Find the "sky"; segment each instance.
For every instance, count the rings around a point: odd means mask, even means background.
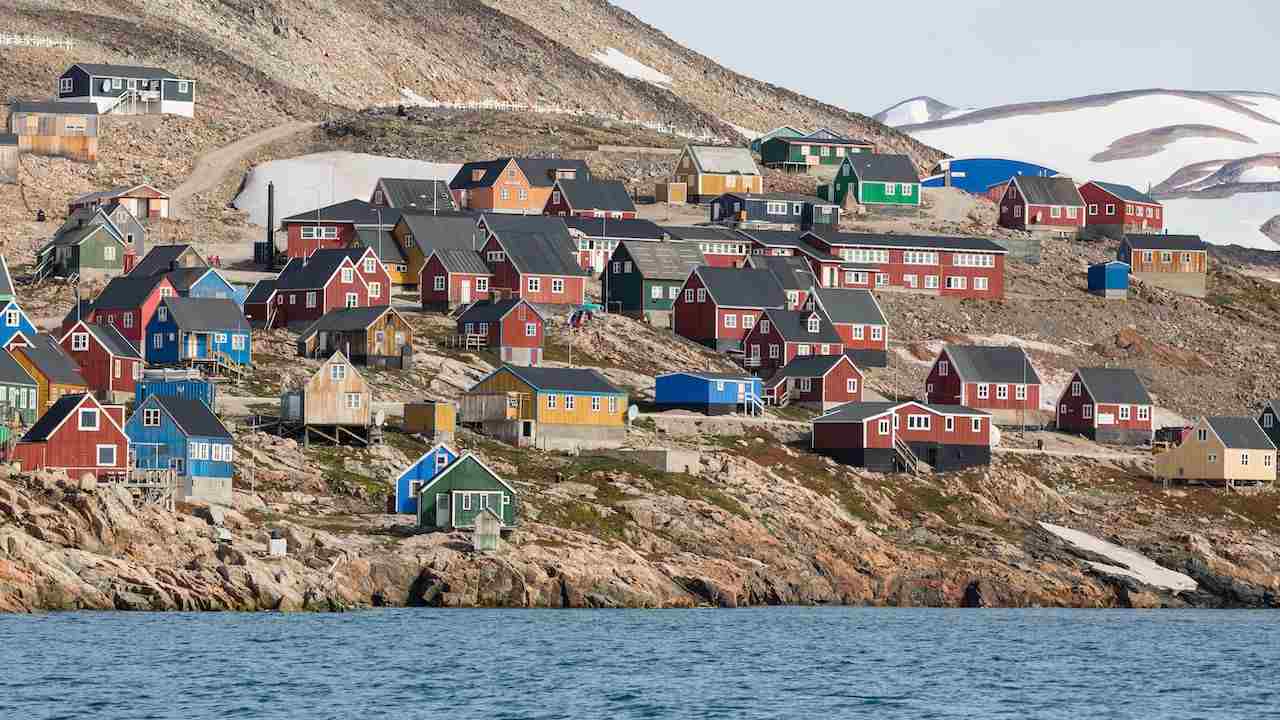
[[[1273,53],[1280,35],[1280,3],[1272,0],[1220,0],[1197,4],[1148,0],[1083,0],[1051,4],[1036,0],[924,0],[879,4],[841,0],[792,0],[782,3],[759,0],[610,0],[681,43],[738,72],[865,114],[873,114],[909,97],[928,95],[956,107],[981,107],[1018,102],[1060,99],[1102,92],[1158,87],[1175,89],[1280,91]]]

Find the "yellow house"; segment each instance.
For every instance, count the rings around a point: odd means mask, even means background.
[[[9,343],[7,347],[15,361],[25,369],[37,383],[37,416],[42,415],[63,395],[89,392],[88,384],[83,377],[77,364],[49,334],[41,333],[28,340],[19,333]]]
[[[616,447],[625,440],[629,401],[626,392],[614,385],[594,369],[530,367],[504,365],[481,380],[462,397],[462,423],[480,424],[487,432],[519,446],[530,445],[545,449],[574,449]]]
[[[687,200],[691,203],[707,202],[727,192],[763,193],[763,177],[749,150],[742,147],[731,147],[687,145],[678,158],[671,182],[687,184]]]
[[[403,257],[403,269],[393,270],[388,264],[388,271],[392,273],[392,283],[398,286],[417,287],[422,269],[430,255],[437,249],[468,249],[479,250],[483,245],[485,239],[477,228],[478,215],[453,212],[404,212],[391,232],[392,237]]]
[[[1199,419],[1181,444],[1155,458],[1156,476],[1169,479],[1233,483],[1275,482],[1277,448],[1253,417],[1211,417],[1207,416]]]

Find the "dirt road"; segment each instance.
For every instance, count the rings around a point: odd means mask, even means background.
[[[315,122],[292,121],[259,132],[202,155],[197,161],[191,176],[171,193],[170,216],[180,219],[188,218],[187,203],[194,195],[216,188],[230,172],[237,170],[241,160],[259,147],[285,138],[316,126]]]

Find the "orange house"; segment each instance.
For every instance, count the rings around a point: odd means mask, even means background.
[[[494,160],[465,163],[449,184],[450,192],[458,209],[519,214],[542,214],[557,180],[591,180],[590,170],[583,160],[548,158],[500,158]]]

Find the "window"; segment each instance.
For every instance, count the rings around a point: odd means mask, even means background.
[[[509,188],[503,186],[500,191],[500,198],[503,200],[510,200],[510,193]]]
[[[336,364],[330,366],[330,372],[331,380],[337,382],[345,381],[347,367],[343,364]]]
[[[995,256],[989,254],[967,253],[957,253],[952,255],[952,265],[959,267],[967,267],[990,268],[995,266]]]
[[[368,290],[370,298],[381,298],[381,286],[380,282],[370,282],[368,286]]]
[[[530,322],[525,324],[525,337],[537,337],[537,326],[535,322]]]
[[[1142,254],[1142,258],[1144,262],[1149,263],[1153,263],[1153,251],[1144,251]]]
[[[890,421],[887,419],[883,419],[878,422],[878,431],[880,435],[889,435],[890,431]]]
[[[122,315],[122,324],[124,328],[128,329],[134,327],[134,316],[132,312],[127,312]]]
[[[1217,459],[1216,453],[1208,453],[1207,460],[1208,464],[1215,464]]]
[[[980,291],[986,291],[989,287],[989,279],[985,277],[974,277],[974,289]]]
[[[598,396],[591,396],[591,412],[599,412],[601,408],[601,398]]]
[[[1263,463],[1264,467],[1271,467],[1272,463],[1272,457],[1269,453],[1265,453],[1263,457]]]
[[[798,216],[802,214],[803,210],[803,205],[800,203],[792,203],[792,214]]]
[[[797,356],[807,356],[811,354],[811,349],[809,344],[799,344],[797,347]]]
[[[945,416],[945,432],[954,432],[954,417],[950,416]]]
[[[807,377],[799,378],[797,382],[799,392],[810,392],[812,389],[812,379]]]
[[[815,314],[807,319],[807,330],[811,333],[817,333],[820,328],[820,320]]]
[[[1249,465],[1249,453],[1246,451],[1241,453],[1240,459],[1240,463],[1243,467]]]
[[[215,443],[211,445],[211,452],[212,454],[211,459],[214,461],[222,461],[222,448],[221,444]]]
[[[289,304],[292,305],[296,304],[296,294],[290,294],[289,297]]]
[[[444,275],[436,275],[434,278],[434,282],[433,287],[435,291],[441,291],[445,290],[446,283],[446,279]]]
[[[830,354],[830,344],[822,344],[820,347],[820,355],[826,355]]]
[[[772,359],[780,359],[780,346],[775,343],[769,345],[769,357]]]
[[[565,289],[565,283],[563,279],[559,278],[553,278],[551,284],[552,294],[563,294]]]
[[[864,327],[860,325],[855,325],[852,329],[852,335],[855,340],[862,340],[864,337]]]
[[[65,94],[73,91],[73,78],[60,78],[60,92]]]
[[[876,276],[876,283],[875,283],[877,287],[887,287],[889,284],[889,275],[886,273],[877,273]]]
[[[1073,381],[1071,384],[1071,397],[1078,397],[1081,395],[1082,385],[1081,381]]]
[[[99,429],[99,411],[94,407],[89,409],[80,409],[78,416],[78,430],[95,431]]]
[[[677,286],[669,286],[668,289],[668,299],[674,301],[678,297],[680,288]]]
[[[787,204],[784,202],[766,202],[766,213],[772,215],[785,215],[787,211]]]
[[[1161,251],[1161,263],[1171,263],[1173,259],[1173,255],[1172,252],[1166,251]]]
[[[148,408],[143,410],[143,423],[144,427],[158,427],[160,424],[160,409]]]
[[[153,336],[153,348],[158,350],[163,348],[164,342],[164,333],[158,333]]]
[[[1098,213],[1098,204],[1089,204],[1087,208],[1087,214],[1091,216],[1096,216]]]
[[[868,278],[868,273],[861,271],[846,271],[845,276],[845,283],[851,285],[863,285],[867,284]]]
[[[232,335],[231,342],[233,350],[244,350],[246,347],[246,336],[240,334]]]
[[[907,430],[929,430],[931,425],[931,418],[927,415],[908,415]]]
[[[362,397],[360,393],[346,393],[346,405],[347,409],[360,409],[362,405]]]
[[[355,308],[359,306],[359,297],[357,293],[347,293],[345,297],[345,308]]]
[[[313,291],[306,292],[305,303],[307,308],[315,308],[317,305],[317,292]],[[291,296],[291,305],[293,301],[293,296]]]
[[[187,94],[189,91],[189,81],[178,81],[178,92],[181,94]]]
[[[499,250],[497,251],[488,251],[486,255],[488,261],[490,262],[499,263],[504,261],[505,257],[504,251]]]
[[[886,183],[883,185],[884,189],[884,196],[894,196],[896,191],[896,184],[892,183]]]
[[[905,197],[909,197],[913,195],[913,185],[909,184],[899,184],[900,194]]]
[[[617,397],[609,397],[608,412],[612,414],[617,412]]]
[[[1129,420],[1131,417],[1131,410],[1130,406],[1126,405],[1120,405],[1118,414],[1120,420]]]
[[[468,323],[464,323],[464,334],[470,335],[474,333],[474,324],[470,322],[466,322]]]
[[[858,380],[855,378],[848,378],[846,385],[846,390],[848,394],[856,394],[858,391]]]
[[[72,342],[71,346],[73,351],[87,351],[89,346],[88,337],[89,339],[88,333],[76,333],[72,335]]]
[[[472,509],[472,497],[471,493],[462,493],[462,508],[464,511],[468,511]]]
[[[981,432],[981,418],[972,418],[971,426],[972,432],[977,433]]]
[[[940,377],[944,377],[948,375],[949,371],[949,361],[943,360],[938,362],[938,374]]]
[[[996,384],[996,398],[999,400],[1008,400],[1008,386],[1004,384]]]
[[[1022,205],[1017,205],[1013,207],[1014,213],[1014,217],[1018,218],[1022,217]]]
[[[953,290],[964,290],[967,286],[967,278],[963,276],[947,276],[945,279],[945,283],[946,289]]]
[[[576,396],[570,394],[566,394],[565,399],[564,406],[566,410],[571,410],[575,409],[576,400]]]
[[[880,326],[871,326],[871,341],[881,341],[883,337],[883,328]]]
[[[1197,433],[1197,437],[1198,441],[1203,442],[1207,441],[1207,429],[1199,429]]]
[[[215,333],[215,344],[220,345],[224,345],[227,339],[227,335],[224,333]]]
[[[488,292],[489,288],[489,279],[485,277],[477,277],[475,280],[475,290],[478,292]]]
[[[939,277],[936,275],[926,275],[925,278],[925,289],[937,289],[939,285]]]
[[[301,238],[305,240],[336,240],[338,237],[338,228],[334,226],[304,226],[300,228]]]
[[[930,251],[903,251],[903,260],[904,264],[919,265],[938,265],[938,253]]]
[[[977,384],[977,395],[978,399],[989,399],[989,385],[984,383],[982,384]]]
[[[112,78],[112,85],[113,89],[123,89],[124,86],[122,78]]]
[[[103,247],[103,259],[106,261],[114,261],[116,258],[116,247],[113,245],[108,245]]]
[[[553,394],[548,394],[547,397],[546,407],[549,409],[555,409],[557,406],[557,395]]]
[[[528,189],[524,188],[520,188],[517,194],[519,200],[527,200],[529,196]]]
[[[1105,208],[1106,212],[1106,215],[1110,216],[1114,216],[1116,213],[1116,204],[1106,204]]]
[[[108,467],[116,465],[117,461],[117,449],[116,445],[110,444],[105,445],[97,445],[96,450],[97,465],[100,467]]]
[[[737,315],[732,313],[726,313],[724,316],[724,328],[737,328]]]
[[[1093,407],[1090,403],[1082,406],[1082,418],[1087,420],[1092,419],[1093,415]]]
[[[535,277],[529,277],[526,286],[528,292],[540,292],[541,288],[541,278]]]
[[[684,295],[684,302],[689,303],[694,303],[694,289],[686,289]]]
[[[1067,218],[1071,219],[1075,219],[1077,216],[1077,207],[1066,207],[1066,214]]]
[[[1015,399],[1021,401],[1026,400],[1027,394],[1027,389],[1026,385],[1020,385],[1015,385]]]

